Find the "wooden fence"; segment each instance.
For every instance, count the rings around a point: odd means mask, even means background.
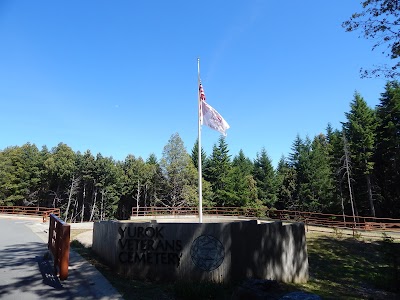
[[[38,216],[42,217],[44,223],[45,222],[46,222],[50,215],[51,214],[53,214],[59,217],[60,215],[60,209],[58,208],[39,207],[23,206],[0,206],[0,214],[26,215],[29,216]]]
[[[66,223],[53,214],[50,214],[49,230],[48,241],[48,248],[53,258],[55,272],[59,276],[60,280],[65,280],[68,276],[69,255],[70,247],[70,225]]]
[[[289,210],[279,210],[264,208],[222,207],[203,207],[203,215],[222,216],[232,216],[254,218],[267,220],[294,221],[303,222],[307,225],[320,226],[348,229],[356,229],[372,231],[396,231],[400,232],[400,219],[368,217],[364,216],[356,216],[318,213],[314,212],[293,211]],[[140,207],[138,211],[135,206],[132,210],[132,216],[151,216],[170,215],[175,216],[194,215],[198,215],[198,207],[175,207],[171,208],[163,207]]]

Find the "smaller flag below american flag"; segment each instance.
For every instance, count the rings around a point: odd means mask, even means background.
[[[201,83],[199,85],[200,108],[200,120],[201,124],[203,124],[221,133],[225,136],[226,136],[226,130],[230,128],[229,124],[225,121],[223,117],[212,107],[205,101],[206,99],[203,87]]]

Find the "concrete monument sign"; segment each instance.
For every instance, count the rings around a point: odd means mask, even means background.
[[[93,244],[92,249],[98,254],[116,271],[132,278],[166,281],[179,280],[203,280],[219,282],[227,282],[251,277],[278,280],[288,282],[303,282],[308,280],[308,263],[304,225],[300,223],[284,225],[280,222],[259,224],[255,221],[230,222],[222,223],[158,223],[154,221],[145,223],[139,223],[120,221],[103,221],[94,223]]]

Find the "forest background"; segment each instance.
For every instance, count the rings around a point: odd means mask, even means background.
[[[356,215],[400,218],[400,84],[396,81],[388,81],[384,87],[378,106],[370,108],[360,93],[356,92],[341,128],[335,129],[328,123],[325,132],[311,138],[295,136],[289,157],[282,156],[275,169],[265,148],[260,149],[254,160],[249,159],[241,149],[235,156],[230,155],[229,146],[222,135],[214,146],[211,153],[207,154],[201,148],[203,176],[203,197],[205,206],[246,207],[262,207],[330,213],[343,213],[351,215],[353,210]],[[198,202],[198,181],[197,162],[199,149],[196,142],[189,153],[179,134],[174,132],[165,146],[160,159],[153,154],[145,159],[130,154],[122,162],[109,157],[103,157],[100,152],[95,156],[88,150],[83,153],[75,151],[62,142],[50,150],[45,145],[39,150],[35,144],[27,143],[21,146],[10,146],[0,151],[0,205],[19,205],[57,207],[61,208],[63,218],[69,222],[101,220],[114,218],[125,219],[130,216],[133,207],[163,206],[168,207],[197,206]]]

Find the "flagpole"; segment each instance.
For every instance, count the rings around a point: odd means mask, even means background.
[[[199,223],[203,223],[202,202],[202,173],[201,148],[201,112],[202,114],[201,108],[202,102],[201,104],[200,91],[200,60],[198,57],[197,61],[198,69],[198,185],[199,205],[198,209],[199,213]]]

